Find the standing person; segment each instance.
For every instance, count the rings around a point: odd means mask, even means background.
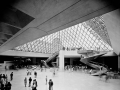
[[[53,82],[51,78],[49,81],[49,90],[53,90]]]
[[[47,84],[47,75],[46,77],[46,86]]]
[[[35,78],[33,81],[32,90],[37,90],[37,82]]]
[[[13,80],[13,71],[10,75],[11,81]]]
[[[7,80],[5,84],[4,87],[5,85],[4,89],[7,90],[8,90],[8,82]]]
[[[26,88],[27,82],[27,78],[25,77],[24,82]]]
[[[7,81],[8,79],[8,77],[6,73],[5,77]]]
[[[53,74],[55,77],[55,69],[53,69]]]
[[[36,79],[37,76],[37,72],[35,70],[34,75]]]
[[[3,76],[4,82],[6,78],[5,74],[4,73]]]
[[[32,78],[30,76],[29,81],[29,88],[31,86]]]
[[[11,86],[12,86],[10,82],[8,82],[7,87],[8,90],[11,90]]]
[[[0,86],[0,90],[4,90],[4,85],[1,81]]]
[[[37,88],[37,82],[35,78],[33,81],[33,82]]]
[[[29,71],[27,69],[27,77],[29,75]]]

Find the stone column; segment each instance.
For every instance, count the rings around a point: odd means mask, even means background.
[[[37,58],[33,57],[33,65],[37,64],[36,63],[36,59]]]
[[[70,65],[73,65],[73,58],[70,58]]]
[[[59,69],[60,71],[64,71],[64,52],[61,50],[59,53]]]

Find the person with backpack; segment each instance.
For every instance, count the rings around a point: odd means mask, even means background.
[[[37,90],[37,82],[35,78],[33,81],[32,90]]]
[[[51,78],[49,81],[49,90],[53,90],[53,82]]]

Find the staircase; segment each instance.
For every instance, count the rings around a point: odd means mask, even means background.
[[[53,56],[51,56],[45,61],[43,61],[44,66],[48,68],[50,67],[47,65],[47,63],[55,58],[59,55],[59,52],[56,52],[51,55]]]
[[[83,57],[80,61],[87,65],[89,65],[91,67],[95,68],[95,69],[99,71],[90,75],[99,75],[103,73],[106,73],[107,71],[107,66],[103,64],[91,61],[92,60],[93,60],[105,54],[103,53],[104,54],[93,55],[95,56],[84,58]],[[102,71],[101,69],[102,66]]]

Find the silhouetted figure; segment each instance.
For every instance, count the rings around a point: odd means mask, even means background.
[[[65,47],[63,47],[63,50],[65,50]]]
[[[10,82],[8,82],[7,87],[8,90],[11,90],[11,86],[12,86]]]
[[[33,81],[32,90],[37,90],[37,82],[35,78]]]
[[[27,69],[27,77],[29,75],[29,71]]]
[[[4,89],[7,90],[8,90],[8,81],[6,81]]]
[[[4,84],[2,83],[0,83],[0,90],[4,90]]]
[[[7,81],[8,79],[8,77],[6,73],[5,77]]]
[[[13,71],[10,75],[11,81],[13,80]]]
[[[35,70],[34,75],[36,79],[37,76],[37,72]]]
[[[29,81],[29,88],[31,86],[32,78],[30,76]]]
[[[5,66],[5,70],[6,72],[8,68],[6,67],[8,66]]]
[[[2,77],[2,74],[0,74],[0,81]]]
[[[49,90],[53,90],[53,82],[51,78],[49,81]]]
[[[106,72],[105,82],[107,82],[111,77],[110,73],[108,72]]]
[[[53,74],[55,77],[55,70],[53,70]]]
[[[24,82],[25,88],[27,84],[27,78],[25,76]]]
[[[47,84],[47,75],[46,77],[46,86]]]
[[[3,78],[5,81],[6,77],[5,74],[3,74]]]

